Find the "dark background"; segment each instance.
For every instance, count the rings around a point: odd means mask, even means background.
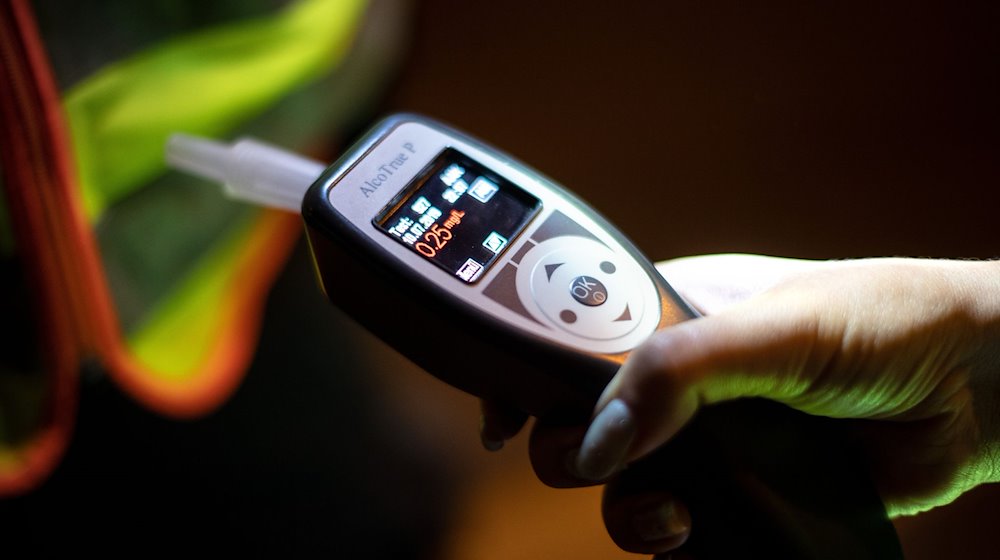
[[[1000,13],[994,4],[865,3],[739,2],[467,2],[436,0],[420,3],[414,49],[390,104],[395,108],[420,111],[448,121],[501,147],[577,192],[601,209],[655,259],[690,253],[746,251],[818,258],[882,255],[989,257],[999,255],[996,213],[1000,199],[998,132],[1000,121]]]
[[[819,258],[895,255],[986,258],[1000,256],[996,211],[1000,208],[1000,10],[994,2],[932,4],[908,2],[765,3],[425,0],[416,4],[412,45],[384,111],[411,110],[444,120],[515,155],[581,195],[621,227],[653,258],[732,251]],[[256,363],[233,400],[205,419],[179,423],[156,417],[120,394],[96,366],[84,372],[79,421],[67,456],[44,486],[26,497],[0,502],[0,547],[58,557],[83,550],[138,555],[214,552],[249,555],[307,554],[340,557],[444,557],[451,533],[478,510],[456,496],[491,491],[514,502],[513,515],[529,519],[546,499],[566,510],[577,495],[524,486],[531,475],[521,446],[494,457],[476,451],[475,403],[407,366],[324,303],[314,286],[307,255],[301,246],[272,294]],[[950,506],[898,523],[909,559],[995,557],[1000,491],[990,486],[971,493]],[[581,543],[583,530],[551,517],[509,539],[527,547],[522,558],[545,558],[544,536],[562,530]],[[469,557],[483,559],[510,543],[490,539],[490,526],[463,529]],[[509,487],[481,474],[505,469],[518,472]],[[598,524],[595,503],[575,514]]]

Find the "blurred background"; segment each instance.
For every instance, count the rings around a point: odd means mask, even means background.
[[[1000,256],[1000,35],[997,3],[839,2],[823,6],[791,1],[760,3],[549,1],[475,2],[424,0],[406,5],[407,37],[400,66],[374,113],[411,110],[451,123],[521,159],[581,195],[621,228],[654,260],[701,253],[746,252],[819,259],[882,256],[993,258]],[[0,546],[51,555],[80,550],[322,554],[354,558],[630,558],[607,539],[599,515],[599,489],[549,490],[533,479],[523,436],[495,455],[479,449],[477,402],[422,373],[327,304],[315,287],[307,252],[301,241],[268,299],[261,342],[247,378],[229,401],[208,417],[182,422],[164,419],[129,400],[94,364],[84,366],[77,429],[65,459],[45,484],[30,494],[0,502]],[[940,509],[896,522],[908,559],[995,557],[1000,489],[985,486]]]

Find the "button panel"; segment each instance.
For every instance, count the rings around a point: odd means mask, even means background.
[[[655,286],[640,266],[627,255],[619,255],[597,240],[574,236],[561,236],[544,241],[525,254],[518,269],[517,290],[527,308],[540,315],[539,319],[582,341],[578,345],[585,345],[587,341],[621,341],[622,350],[627,350],[653,332],[658,322],[657,294]]]

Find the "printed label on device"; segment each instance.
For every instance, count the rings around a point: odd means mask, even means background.
[[[520,233],[541,208],[540,200],[454,148],[447,148],[440,154],[385,208],[372,220],[375,226],[415,252],[467,283],[473,283],[485,273],[504,250]]]

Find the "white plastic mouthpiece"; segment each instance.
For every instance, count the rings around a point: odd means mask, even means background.
[[[299,212],[305,192],[326,167],[321,163],[250,138],[243,138],[231,145],[184,134],[173,134],[166,144],[166,161],[169,166],[223,184],[225,193],[230,197],[263,206],[278,208]]]

